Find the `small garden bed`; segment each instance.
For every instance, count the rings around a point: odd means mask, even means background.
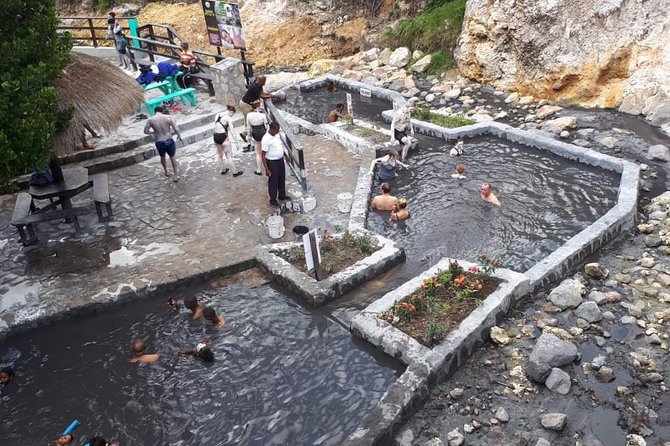
[[[366,234],[353,234],[347,231],[340,237],[335,237],[325,231],[320,240],[321,264],[322,279],[342,271],[375,252],[380,248],[370,236]],[[303,246],[301,245],[276,254],[302,272],[314,277],[314,271],[308,272],[307,269]]]
[[[470,125],[474,124],[476,122],[460,115],[446,116],[433,112],[427,107],[416,107],[412,113],[412,117],[417,119],[439,125],[439,126],[447,128],[453,128]]]
[[[390,309],[379,314],[379,318],[389,323],[427,347],[431,347],[440,342],[466,318],[477,307],[491,294],[495,292],[502,280],[490,276],[498,266],[498,261],[483,254],[480,258],[481,266],[473,266],[465,270],[456,261],[449,263],[449,269],[439,271],[432,277],[424,281],[419,290],[396,304]]]

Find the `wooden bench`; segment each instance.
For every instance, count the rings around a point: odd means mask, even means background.
[[[32,198],[29,193],[20,193],[17,197],[17,201],[15,207],[11,223],[17,227],[21,240],[24,246],[28,246],[38,241],[35,231],[35,224],[40,222],[45,221],[67,218],[72,218],[75,226],[76,234],[79,235],[81,230],[77,217],[89,213],[89,209],[85,207],[74,207],[65,209],[32,213],[30,211],[35,210]],[[26,237],[25,229],[27,229],[29,237]]]
[[[21,241],[24,246],[28,246],[38,241],[33,225],[25,222],[26,218],[30,215],[31,210],[34,210],[34,206],[32,198],[28,193],[23,192],[18,194],[11,222],[11,224],[17,227]],[[29,237],[26,237],[25,229],[28,230]]]
[[[188,100],[192,106],[196,106],[196,100],[195,91],[194,87],[185,89],[173,92],[167,95],[145,101],[147,112],[149,116],[153,116],[155,113],[155,108],[162,104],[162,103],[173,99],[180,98],[181,102],[185,105],[185,101]]]
[[[90,177],[93,182],[93,191],[94,201],[99,222],[113,220],[113,210],[111,204],[111,197],[109,191],[108,174],[98,174]],[[106,208],[107,216],[104,217],[103,206]]]

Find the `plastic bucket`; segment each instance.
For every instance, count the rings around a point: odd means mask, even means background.
[[[345,192],[347,193],[342,193],[337,195],[338,206],[338,210],[343,213],[349,213],[351,210],[353,197],[351,193]]]
[[[281,238],[284,234],[285,230],[284,225],[284,221],[282,217],[277,215],[274,215],[267,218],[266,223],[268,230],[269,237],[274,239]]]
[[[309,232],[309,228],[305,226],[299,225],[297,225],[293,227],[293,231],[294,239],[296,242],[302,242],[303,240],[303,236]]]

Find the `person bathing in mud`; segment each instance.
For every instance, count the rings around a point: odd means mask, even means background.
[[[488,202],[497,206],[501,205],[496,195],[492,192],[490,184],[486,182],[482,184],[480,192],[481,197],[484,201]]]
[[[408,168],[409,166],[398,160],[398,152],[394,149],[390,149],[387,154],[382,157],[374,159],[371,163],[370,168],[370,173],[372,173],[376,164],[379,164],[379,168],[377,174],[378,179],[381,181],[386,181],[393,180],[397,176],[396,167],[399,165]]]
[[[336,122],[345,115],[344,111],[345,107],[343,103],[338,103],[335,109],[330,112],[327,118],[327,123],[334,123]]]
[[[206,362],[212,362],[214,359],[214,355],[208,344],[208,340],[206,338],[193,349],[180,350],[179,355],[182,356],[188,356],[197,357],[201,359]]]
[[[394,206],[396,206],[399,200],[394,196],[390,194],[391,188],[390,184],[387,182],[380,184],[381,194],[374,197],[371,203],[372,209],[383,211],[388,211],[393,210]]]
[[[65,435],[60,435],[57,439],[51,442],[52,445],[57,446],[66,446],[72,444],[74,441],[74,436],[71,434],[63,434]]]
[[[194,296],[189,296],[184,299],[184,306],[192,312],[191,320],[198,320],[203,316],[203,312],[205,308],[204,304],[198,302],[197,298]]]
[[[397,204],[392,208],[390,220],[393,221],[399,221],[408,219],[410,217],[410,213],[406,208],[407,200],[403,198],[399,198]]]
[[[217,315],[215,309],[210,306],[206,306],[203,311],[203,318],[211,322],[216,326],[223,327],[226,323],[225,319],[221,316]]]
[[[450,156],[454,157],[455,156],[460,156],[464,153],[463,150],[463,137],[459,136],[456,143],[452,149],[450,151]]]
[[[180,305],[175,298],[171,297],[168,300],[167,304],[171,309],[175,311],[179,311],[181,307]]]
[[[11,381],[13,377],[14,373],[13,369],[10,367],[5,367],[1,369],[0,370],[0,385],[4,387],[8,385]]]
[[[132,355],[128,362],[135,363],[150,363],[157,362],[160,358],[158,354],[149,354],[145,353],[145,345],[142,339],[135,339],[131,345]]]
[[[466,179],[466,175],[464,174],[465,170],[465,165],[461,163],[458,163],[455,167],[455,173],[451,174],[451,177],[455,179]]]

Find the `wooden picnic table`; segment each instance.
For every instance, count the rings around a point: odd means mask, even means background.
[[[60,183],[56,183],[43,186],[30,186],[29,193],[35,200],[41,200],[58,198],[58,200],[50,205],[37,212],[43,212],[54,209],[60,205],[63,210],[72,208],[71,198],[92,187],[94,183],[89,179],[88,170],[83,167],[76,167],[62,170],[64,181]]]

